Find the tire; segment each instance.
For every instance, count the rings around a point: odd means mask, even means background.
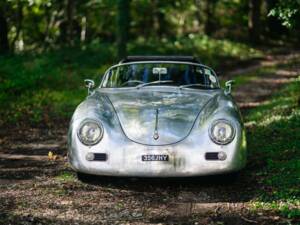
[[[240,176],[240,171],[235,171],[237,172],[234,172],[227,174],[224,175],[226,180],[234,182],[238,180]]]
[[[232,172],[227,174],[221,175],[223,176],[222,180],[223,178],[224,183],[231,184],[229,183],[234,183],[238,181],[240,177],[240,171],[235,171],[237,172]]]
[[[84,183],[88,183],[95,182],[97,180],[97,176],[89,174],[81,173],[82,172],[77,172],[77,176],[78,180]]]
[[[224,174],[214,175],[213,177],[214,181],[215,181],[219,184],[229,184],[229,185],[238,181],[240,177],[240,172],[236,171],[238,172],[233,172]]]

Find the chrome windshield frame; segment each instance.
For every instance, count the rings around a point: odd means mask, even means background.
[[[105,88],[107,87],[102,87],[103,85],[103,83],[110,70],[118,67],[123,66],[137,64],[153,64],[158,63],[175,64],[200,66],[208,69],[212,71],[213,72],[213,76],[216,78],[217,82],[217,88],[221,88],[219,80],[217,75],[215,71],[210,67],[200,63],[184,62],[183,60],[182,62],[178,61],[164,61],[158,60],[160,61],[140,61],[124,63],[119,63],[108,68],[105,72],[100,83],[99,88]],[[119,87],[117,88],[121,88],[123,87]]]

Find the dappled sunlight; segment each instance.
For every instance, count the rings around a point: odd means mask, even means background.
[[[274,122],[283,121],[281,120],[286,120],[289,118],[286,118],[280,115],[272,115],[270,116],[263,121],[257,124],[263,126],[267,126],[272,123]]]
[[[268,101],[263,101],[259,102],[250,102],[242,103],[244,102],[238,103],[240,108],[242,109],[246,109],[258,107],[259,106],[268,104]]]
[[[299,71],[295,71],[280,69],[275,71],[275,74],[282,77],[295,77],[299,75],[300,73],[300,69],[299,67]]]

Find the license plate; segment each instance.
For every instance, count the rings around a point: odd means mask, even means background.
[[[142,161],[169,161],[169,156],[167,155],[156,155],[152,154],[150,155],[142,155]]]

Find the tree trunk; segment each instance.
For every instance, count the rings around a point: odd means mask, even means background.
[[[206,15],[205,27],[204,28],[205,32],[207,35],[211,35],[215,30],[215,24],[214,17],[215,7],[217,0],[207,0],[206,3],[205,13]]]
[[[66,36],[67,44],[69,45],[73,45],[73,39],[74,41],[73,32],[73,24],[74,6],[74,1],[72,0],[67,0],[66,7],[66,25]]]
[[[116,32],[117,38],[116,36],[117,42],[117,52],[118,56],[120,59],[126,56],[127,52],[127,44],[129,31],[130,17],[130,12],[129,14],[130,8],[130,0],[118,0],[117,3],[117,28]]]
[[[44,34],[44,43],[43,45],[44,49],[47,49],[48,45],[50,40],[49,35],[51,19],[50,11],[50,7],[46,6],[45,9],[45,16],[46,26]]]
[[[5,16],[3,12],[4,11],[1,7],[0,10],[0,54],[4,54],[9,52],[9,48],[8,33],[8,24]]]
[[[254,43],[259,43],[260,41],[260,30],[261,32],[260,25],[260,17],[261,5],[262,1],[260,0],[249,0],[249,17],[248,21],[249,37],[251,42]]]
[[[80,36],[80,40],[82,43],[85,42],[86,38],[87,26],[87,17],[85,16],[83,16],[81,20],[81,29]]]
[[[197,28],[199,32],[200,29],[200,26],[202,22],[201,13],[201,0],[194,0],[194,3],[197,9],[195,14],[198,24]]]
[[[16,34],[14,38],[11,43],[11,50],[14,51],[16,41],[19,39],[20,33],[22,29],[23,13],[23,5],[21,1],[22,0],[18,0],[17,17]]]
[[[154,6],[154,16],[153,14],[154,20],[154,28],[156,32],[156,35],[161,38],[166,31],[165,26],[165,15],[162,11],[161,13],[161,8],[163,7],[162,2],[161,0],[155,0],[154,2],[153,0]]]

